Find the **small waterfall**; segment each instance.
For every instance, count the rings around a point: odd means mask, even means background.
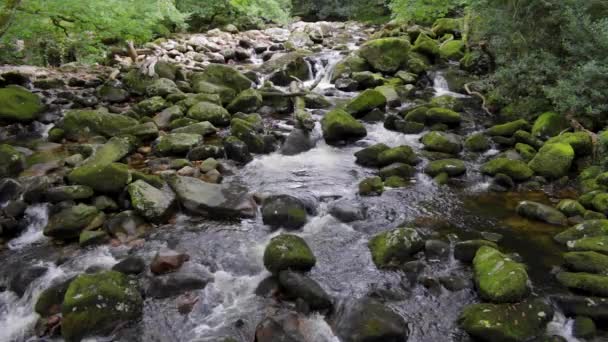
[[[454,92],[449,89],[449,84],[442,71],[437,71],[433,79],[433,88],[435,91],[435,97],[446,95],[459,98],[466,97],[466,95]]]
[[[336,64],[342,59],[340,52],[336,51],[330,51],[330,52],[323,54],[313,61],[316,68],[316,72],[312,73],[311,79],[309,81],[305,82],[305,86],[310,87],[316,82],[318,82],[317,86],[313,89],[320,89],[322,90],[334,87],[331,81]]]
[[[573,336],[573,327],[574,321],[565,317],[563,313],[559,311],[555,311],[553,320],[547,325],[547,331],[548,335],[556,335],[560,336],[564,338],[569,342],[580,342],[582,341]]]
[[[13,250],[16,250],[44,240],[47,238],[43,235],[43,230],[46,226],[48,222],[48,204],[36,204],[28,207],[25,212],[25,219],[28,224],[28,226],[24,232],[18,237],[9,242],[8,247]]]

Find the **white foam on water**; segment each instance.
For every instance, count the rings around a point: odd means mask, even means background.
[[[318,313],[315,313],[305,318],[300,321],[300,330],[307,339],[308,341],[317,342],[340,342],[339,338],[334,335],[331,328],[325,319],[324,316]]]
[[[564,338],[569,342],[582,342],[582,341],[573,336],[573,328],[574,320],[566,318],[564,314],[559,311],[555,311],[553,319],[547,326],[547,331],[548,335],[556,335],[560,336]]]
[[[454,92],[449,89],[449,85],[446,78],[444,77],[443,72],[437,72],[433,80],[433,88],[435,91],[435,97],[443,96],[444,95],[448,95],[453,97],[460,98],[467,97],[466,95]]]
[[[366,125],[368,133],[365,140],[370,140],[376,143],[383,143],[391,147],[396,147],[402,145],[407,145],[411,147],[419,149],[423,147],[422,142],[421,144],[420,139],[424,134],[404,134],[400,132],[392,131],[385,128],[383,123],[378,123],[374,124]]]
[[[25,219],[30,221],[30,223],[24,232],[18,237],[11,240],[8,244],[9,249],[14,250],[22,249],[23,248],[39,242],[46,241],[48,238],[43,235],[43,230],[46,226],[48,222],[48,204],[36,204],[28,207],[25,212]]]

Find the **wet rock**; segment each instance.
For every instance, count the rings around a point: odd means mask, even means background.
[[[330,214],[342,222],[348,223],[365,219],[366,215],[366,208],[361,204],[357,202],[349,200],[340,200],[333,203],[329,208],[329,214]]]
[[[221,127],[229,126],[231,118],[229,112],[225,109],[219,105],[208,102],[199,102],[191,107],[188,111],[187,115],[188,117],[200,122],[203,121],[207,121],[216,126]]]
[[[384,180],[386,180],[392,177],[398,177],[404,179],[410,178],[414,176],[416,171],[414,167],[410,165],[402,163],[395,163],[388,166],[383,167],[379,172],[380,177]]]
[[[122,273],[111,271],[106,271],[94,274],[82,274],[72,281],[67,290],[62,307],[62,336],[69,341],[79,340],[87,336],[108,333],[122,323],[136,320],[141,316],[142,308],[142,299],[135,281],[130,280]]]
[[[406,145],[402,145],[397,147],[388,149],[383,151],[379,154],[377,158],[378,166],[382,167],[397,163],[402,163],[412,165],[416,165],[419,161],[418,157],[411,147]]]
[[[140,274],[144,271],[146,266],[144,261],[142,258],[135,256],[130,256],[122,260],[112,267],[112,270],[125,274],[130,275],[136,275]]]
[[[129,98],[129,92],[121,87],[120,82],[111,82],[105,84],[98,89],[97,94],[100,100],[105,102],[114,103],[121,103],[127,101]]]
[[[205,276],[187,272],[180,272],[154,277],[150,280],[149,286],[147,288],[146,294],[150,297],[159,299],[177,296],[186,292],[194,290],[204,289],[211,280],[208,276]]]
[[[528,276],[524,265],[516,262],[492,247],[482,246],[477,252],[473,262],[476,286],[481,297],[487,300],[498,303],[511,302],[517,302],[526,296],[529,291],[528,284]]]
[[[596,326],[593,320],[587,317],[579,316],[575,318],[572,330],[574,337],[581,338],[585,339],[594,337],[596,333]]]
[[[577,201],[569,199],[565,199],[565,200],[560,201],[557,206],[557,209],[561,211],[562,213],[568,217],[581,216],[585,215],[586,209]]]
[[[300,129],[294,129],[287,137],[284,143],[281,148],[281,154],[289,156],[294,155],[311,150],[315,146],[315,142],[312,138],[309,133],[304,130]]]
[[[248,121],[243,119],[235,118],[231,120],[231,134],[236,137],[247,145],[248,150],[253,153],[263,153],[265,149],[265,143],[263,138],[261,134],[257,133],[255,125]]]
[[[462,143],[460,137],[456,135],[448,133],[438,132],[431,132],[422,137],[421,141],[425,149],[431,151],[453,154],[458,154],[462,149]]]
[[[121,133],[126,135],[130,135],[136,138],[141,141],[147,141],[152,140],[158,137],[159,133],[158,128],[155,123],[151,122],[147,122],[142,124],[123,129]]]
[[[589,273],[582,273],[560,272],[555,276],[559,283],[568,288],[574,290],[579,291],[593,295],[604,297],[608,297],[608,276],[591,274]]]
[[[409,57],[408,53],[410,49],[410,44],[408,40],[400,38],[383,38],[369,41],[362,46],[359,51],[359,54],[374,70],[385,73],[394,73],[406,65]]]
[[[249,89],[252,85],[252,81],[240,72],[237,70],[229,66],[218,64],[210,64],[203,73],[200,73],[192,76],[193,83],[199,81],[203,81],[233,89],[237,93]]]
[[[468,278],[461,276],[450,275],[448,276],[443,276],[439,277],[439,281],[443,287],[450,291],[455,292],[460,291],[466,289],[473,289],[474,285],[472,281]]]
[[[457,242],[454,247],[454,258],[460,261],[468,263],[472,262],[479,248],[486,246],[491,247],[497,249],[498,245],[494,242],[485,240],[469,240],[467,241]]]
[[[25,167],[25,158],[23,154],[12,146],[7,144],[0,144],[0,178],[15,176],[22,171]]]
[[[379,157],[381,153],[390,149],[390,147],[384,144],[380,143],[381,144],[376,144],[359,151],[355,153],[356,163],[364,166],[368,166],[377,167],[382,165],[379,161]]]
[[[13,277],[10,280],[8,288],[9,290],[14,292],[20,297],[24,295],[26,291],[29,287],[32,282],[41,277],[48,271],[48,267],[38,266],[30,266],[23,268],[19,269]]]
[[[465,141],[464,146],[467,150],[475,152],[484,152],[490,149],[491,145],[490,146],[490,141],[484,134],[480,133],[476,133],[468,137]]]
[[[505,174],[514,180],[519,181],[524,181],[530,178],[534,175],[534,171],[523,162],[518,160],[512,160],[505,158],[496,158],[484,164],[481,169],[482,173],[487,174],[494,176],[500,173]]]
[[[304,342],[307,340],[305,336],[306,332],[301,330],[301,322],[302,318],[298,315],[294,313],[288,312],[267,317],[256,327],[255,338],[255,342]]]
[[[104,224],[104,229],[111,235],[118,238],[122,242],[127,242],[144,235],[150,231],[151,225],[133,211],[127,210],[129,211],[124,211],[110,217]]]
[[[269,80],[279,86],[288,86],[294,79],[291,77],[295,77],[300,80],[305,81],[309,79],[309,67],[304,57],[308,54],[300,52],[291,52],[289,53],[273,55],[271,59],[264,63],[258,70],[261,74],[269,74]]]
[[[345,111],[340,109],[336,109],[326,114],[321,122],[324,138],[328,144],[336,144],[342,142],[347,142],[359,140],[367,135],[367,132],[364,126]]]
[[[79,204],[74,206],[68,207],[51,216],[47,225],[44,229],[44,235],[47,236],[62,239],[67,239],[78,238],[81,231],[92,223],[95,218],[99,215],[99,210],[95,207]]]
[[[8,123],[17,122],[25,122],[37,119],[43,109],[43,105],[40,99],[37,95],[30,92],[24,88],[17,86],[11,86],[0,89],[0,120]]]
[[[445,124],[449,126],[454,125],[458,125],[462,120],[461,115],[455,111],[445,108],[432,108],[427,111],[426,116],[427,121],[432,124],[438,124],[436,123]]]
[[[255,216],[257,210],[256,205],[253,199],[249,194],[246,188],[236,184],[210,184],[195,178],[187,177],[173,176],[167,180],[172,189],[173,189],[184,208],[192,212],[209,216],[230,219]]]
[[[128,185],[127,190],[130,196],[132,206],[139,214],[151,221],[161,221],[169,215],[176,204],[175,194],[169,189],[164,189],[160,190],[153,186],[141,180],[139,180]]]
[[[545,144],[538,152],[529,164],[530,168],[537,174],[550,179],[557,179],[567,175],[574,159],[574,150],[570,145],[562,143],[554,143],[552,144]]]
[[[9,201],[2,210],[6,216],[12,218],[21,218],[24,214],[28,206],[24,201]]]
[[[516,209],[517,213],[522,216],[530,219],[545,222],[550,224],[566,226],[567,224],[567,217],[558,210],[550,206],[535,202],[531,201],[523,201],[518,204]]]
[[[146,88],[146,92],[147,96],[152,97],[158,96],[165,97],[170,94],[180,92],[180,91],[174,81],[165,78],[161,78],[154,81]]]
[[[154,150],[157,154],[162,156],[173,155],[186,155],[191,148],[199,144],[203,140],[201,136],[197,134],[177,133],[172,133],[159,137],[154,143]]]
[[[184,264],[182,263],[189,261],[190,259],[189,255],[185,254],[177,254],[157,254],[151,262],[150,269],[153,274],[158,275],[175,272],[177,270]]]
[[[276,195],[265,198],[262,208],[263,223],[269,225],[274,228],[279,228],[281,227],[292,230],[298,229],[304,226],[307,221],[307,216],[306,205],[300,199],[287,195]]]
[[[368,245],[375,265],[379,268],[383,268],[397,264],[401,264],[410,260],[412,256],[424,248],[424,242],[416,230],[409,228],[400,228],[387,231],[374,236],[370,241]]]
[[[112,114],[102,109],[97,110],[71,110],[66,112],[64,118],[62,126],[66,138],[72,140],[80,140],[99,135],[110,137],[119,135],[123,129],[139,124],[138,121],[130,117],[118,114]]]
[[[568,242],[578,240],[587,237],[605,236],[608,235],[608,220],[599,219],[601,220],[589,220],[570,228],[569,228],[555,236],[554,239],[558,242],[563,244],[567,244]]]
[[[331,308],[332,304],[331,298],[329,296],[317,282],[306,276],[300,273],[286,270],[279,273],[279,282],[281,286],[290,298],[299,298],[303,300],[307,303],[311,310],[322,310]]]
[[[465,331],[475,338],[481,341],[491,342],[498,341],[527,341],[543,334],[546,326],[552,320],[553,314],[553,310],[550,305],[539,299],[534,299],[515,304],[474,304],[466,307],[459,318],[459,322]]]
[[[360,118],[374,109],[378,108],[383,110],[387,103],[387,99],[383,94],[376,90],[368,89],[363,92],[353,99],[346,105],[345,110],[355,118]]]
[[[568,252],[563,255],[565,264],[568,268],[574,271],[579,272],[587,272],[591,273],[604,274],[608,273],[608,256],[592,251],[583,251],[581,252]]]
[[[35,311],[43,317],[45,317],[60,313],[61,311],[61,304],[63,303],[65,294],[70,284],[74,278],[73,277],[68,279],[64,279],[58,282],[55,282],[50,286],[40,293],[35,305]]]
[[[384,191],[384,185],[381,177],[370,177],[361,181],[358,186],[359,190],[359,194],[362,196],[380,196]]]
[[[573,295],[556,295],[550,297],[564,313],[566,316],[585,316],[595,320],[602,321],[608,320],[608,298],[592,297]]]
[[[402,317],[381,303],[371,298],[363,298],[355,300],[349,300],[338,308],[332,320],[335,333],[342,341],[347,342],[381,341],[385,342],[401,342],[407,340],[409,334],[409,330],[407,324]]]
[[[135,105],[134,108],[135,112],[145,116],[152,116],[170,106],[170,104],[163,97],[159,96],[155,96],[144,100]]]
[[[456,177],[466,173],[466,167],[463,161],[456,159],[444,159],[430,162],[425,169],[425,173],[426,173],[433,177],[445,172],[451,177]]]
[[[429,260],[445,260],[449,257],[450,253],[450,244],[440,240],[426,240],[424,247],[426,258]]]
[[[547,112],[540,115],[535,122],[532,128],[532,135],[539,138],[543,139],[547,139],[555,136],[559,134],[570,127],[568,120],[562,115],[552,112]]]
[[[60,186],[48,189],[45,194],[46,199],[51,202],[60,202],[70,200],[81,200],[91,198],[94,194],[93,189],[87,186],[74,185],[72,186]]]
[[[238,94],[236,98],[227,106],[227,110],[232,113],[236,113],[240,112],[245,113],[254,113],[261,107],[263,103],[263,99],[261,94],[257,90],[253,89],[247,89]]]
[[[316,264],[316,259],[305,240],[295,235],[287,234],[282,234],[271,239],[265,250],[263,259],[265,267],[273,274],[277,274],[284,270],[289,270],[308,271]]]
[[[211,158],[221,159],[225,157],[225,151],[223,146],[204,145],[202,146],[197,146],[190,150],[187,157],[190,161],[197,160],[205,160]]]
[[[358,82],[350,78],[340,78],[335,81],[335,88],[341,91],[348,92],[352,92],[356,91],[359,87],[359,86]]]
[[[589,133],[585,132],[571,132],[562,134],[547,140],[546,144],[556,144],[561,143],[566,144],[571,146],[575,153],[576,157],[581,157],[591,155],[593,152],[594,147],[593,139]]]
[[[102,244],[106,242],[110,239],[108,235],[105,231],[101,230],[85,230],[80,233],[79,240],[79,247],[85,247],[95,245]]]
[[[224,140],[224,149],[227,158],[235,161],[238,163],[245,164],[253,160],[253,158],[246,143],[234,136],[230,136]]]
[[[510,122],[503,124],[493,126],[486,130],[486,134],[490,136],[512,137],[517,131],[522,130],[526,131],[529,127],[529,123],[523,119],[518,120]]]
[[[20,196],[23,191],[23,185],[19,182],[13,179],[7,178],[3,178],[5,179],[0,180],[0,203],[4,203],[12,200],[16,200]]]

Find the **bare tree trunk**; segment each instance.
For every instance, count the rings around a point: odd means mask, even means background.
[[[15,13],[19,5],[21,4],[21,0],[6,0],[6,2],[0,13],[0,38],[4,35],[9,28],[12,23]]]

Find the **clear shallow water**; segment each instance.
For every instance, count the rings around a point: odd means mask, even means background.
[[[547,243],[556,228],[521,219],[513,212],[517,201],[531,194],[486,194],[489,183],[477,170],[482,162],[499,151],[493,150],[481,156],[463,155],[468,167],[468,174],[450,186],[437,186],[431,178],[419,172],[407,188],[389,189],[380,197],[361,198],[357,194],[359,180],[374,174],[377,170],[356,166],[354,152],[378,142],[391,146],[408,145],[420,152],[422,135],[407,135],[386,130],[382,124],[366,124],[368,136],[355,144],[344,147],[329,146],[321,138],[310,151],[294,156],[284,156],[278,153],[257,157],[225,182],[241,182],[257,193],[288,193],[317,202],[317,212],[297,234],[306,239],[318,260],[310,275],[337,301],[371,295],[389,299],[389,305],[409,322],[410,342],[467,341],[466,335],[457,328],[456,320],[463,307],[478,300],[472,289],[452,292],[428,283],[413,282],[400,271],[379,271],[373,263],[366,244],[374,234],[409,223],[413,224],[426,235],[452,242],[448,234],[455,234],[462,239],[478,237],[480,232],[495,232],[505,236],[500,244],[506,251],[518,253],[529,266],[535,292],[541,294],[556,290],[550,274],[552,265],[559,264],[560,249]],[[257,324],[267,316],[290,304],[255,295],[255,291],[259,284],[270,275],[264,268],[262,258],[265,246],[271,238],[281,233],[264,225],[260,217],[238,223],[223,223],[180,215],[174,224],[158,227],[143,246],[130,251],[125,247],[82,248],[53,246],[41,233],[48,220],[46,206],[30,206],[27,215],[31,221],[25,233],[10,243],[9,249],[0,253],[6,263],[0,264],[0,278],[28,265],[44,265],[50,267],[45,275],[33,282],[21,298],[8,291],[0,292],[0,328],[0,341],[26,341],[33,335],[32,328],[38,318],[32,309],[40,292],[52,284],[80,273],[91,267],[109,268],[129,253],[141,256],[149,260],[160,250],[168,249],[188,253],[192,259],[183,267],[188,271],[214,278],[205,289],[192,293],[200,299],[188,316],[181,315],[177,309],[176,298],[146,299],[142,321],[116,339],[123,341],[215,341],[230,336],[240,341],[252,341]],[[333,51],[324,51],[312,58],[311,71],[315,75],[307,85],[322,77],[316,91],[321,93],[332,89],[330,75],[341,54]],[[328,207],[338,199],[350,199],[367,207],[367,219],[349,224],[341,223],[328,213]],[[424,260],[426,265],[420,276],[432,279],[447,275],[471,277],[471,268],[454,260]],[[338,342],[324,316],[316,314],[300,320],[301,327],[310,342]],[[577,341],[571,337],[571,322],[558,314],[549,328],[549,332],[568,337],[568,341]],[[434,78],[435,95],[453,95],[440,72]],[[464,134],[481,130],[480,124],[471,120],[458,132]],[[338,98],[356,95],[336,92]],[[313,135],[321,137],[318,123]],[[64,260],[59,266],[51,261]],[[474,116],[474,111],[465,115]]]

